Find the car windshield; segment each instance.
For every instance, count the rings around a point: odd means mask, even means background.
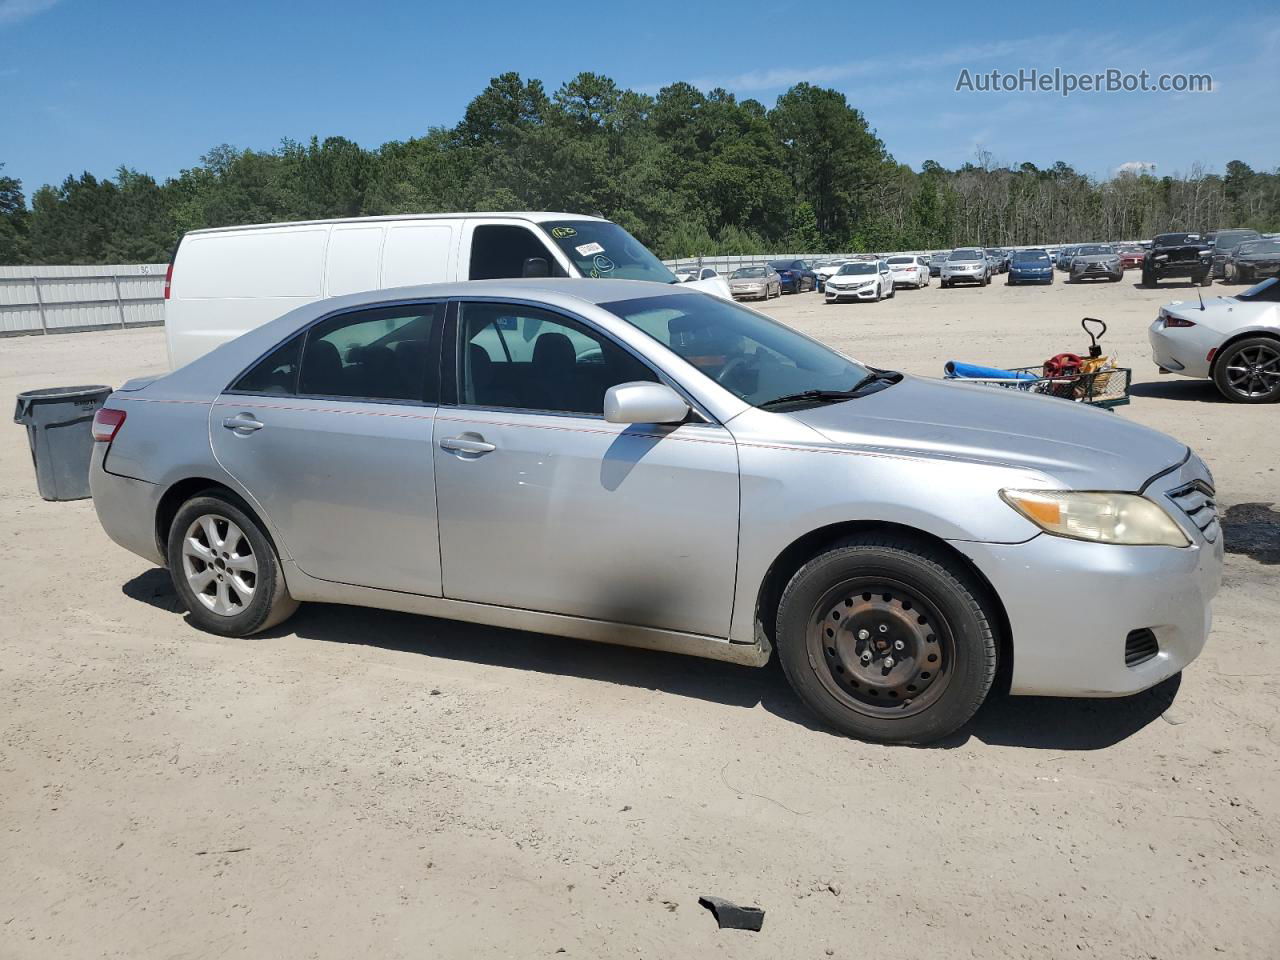
[[[1173,246],[1196,242],[1201,242],[1201,235],[1193,233],[1171,233],[1156,236],[1153,241],[1154,246]]]
[[[952,252],[948,258],[950,261],[975,261],[983,259],[984,255],[981,250],[973,249],[961,249]]]
[[[763,278],[766,274],[766,267],[745,267],[735,270],[731,276],[731,279],[748,278]]]
[[[930,259],[934,261],[942,261],[947,259],[948,253],[933,253]]]
[[[1077,255],[1084,256],[1107,255],[1114,252],[1111,246],[1095,244],[1093,245],[1084,245],[1077,250]]]
[[[793,269],[795,265],[795,261],[772,261],[768,265],[778,271],[781,271]]]
[[[1048,262],[1050,258],[1046,252],[1040,251],[1023,251],[1014,255],[1014,262],[1022,264],[1034,264]]]
[[[1240,244],[1236,251],[1238,255],[1254,255],[1263,254],[1280,253],[1280,240],[1257,240],[1245,242]]]
[[[810,390],[846,392],[869,376],[868,368],[778,322],[717,297],[699,293],[683,294],[674,293],[602,304],[600,306],[658,341],[745,402],[755,405]]]
[[[1245,291],[1235,295],[1236,299],[1251,302],[1280,302],[1280,278],[1272,277],[1264,280]]]
[[[669,269],[650,251],[621,227],[608,221],[575,220],[546,222],[540,225],[576,266],[584,277],[656,281],[664,283],[679,282]]]
[[[899,257],[895,257],[889,258],[888,263],[892,265],[908,265],[913,264],[916,262],[914,257],[901,256]]]
[[[1242,230],[1240,231],[1223,231],[1218,233],[1215,240],[1215,248],[1220,251],[1228,251],[1244,241],[1259,238],[1257,232],[1250,230]]]
[[[855,262],[843,265],[837,273],[838,276],[874,274],[878,272],[876,262]]]

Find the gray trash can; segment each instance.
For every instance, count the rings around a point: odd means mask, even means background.
[[[60,501],[83,499],[90,496],[88,477],[93,445],[91,429],[93,417],[112,391],[112,387],[96,385],[49,388],[23,392],[18,395],[14,421],[26,427],[40,494],[45,500]]]

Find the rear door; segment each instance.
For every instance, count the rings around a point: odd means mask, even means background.
[[[355,310],[319,321],[249,368],[214,404],[210,422],[211,445],[220,464],[246,488],[281,534],[284,548],[302,571],[318,579],[437,596],[441,587],[432,450],[433,429],[439,385],[439,362],[445,307],[441,301]]]

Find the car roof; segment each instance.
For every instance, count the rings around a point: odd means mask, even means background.
[[[363,223],[446,219],[485,219],[489,218],[518,219],[538,223],[563,220],[609,222],[599,217],[563,212],[533,211],[488,211],[484,212],[460,212],[389,215],[347,218],[336,218],[251,224],[232,226],[205,228],[189,231],[188,235],[258,230],[270,228],[346,223]]]

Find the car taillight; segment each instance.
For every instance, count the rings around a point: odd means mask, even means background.
[[[167,268],[164,284],[164,299],[166,300],[170,299],[171,293],[171,287],[174,268],[173,262],[170,262]]]
[[[92,425],[92,437],[95,442],[111,442],[117,434],[126,419],[126,411],[104,407],[98,409],[94,417]]]
[[[1164,326],[1168,328],[1172,327],[1183,328],[1196,326],[1194,322],[1186,319],[1170,315],[1166,315],[1164,321]]]

